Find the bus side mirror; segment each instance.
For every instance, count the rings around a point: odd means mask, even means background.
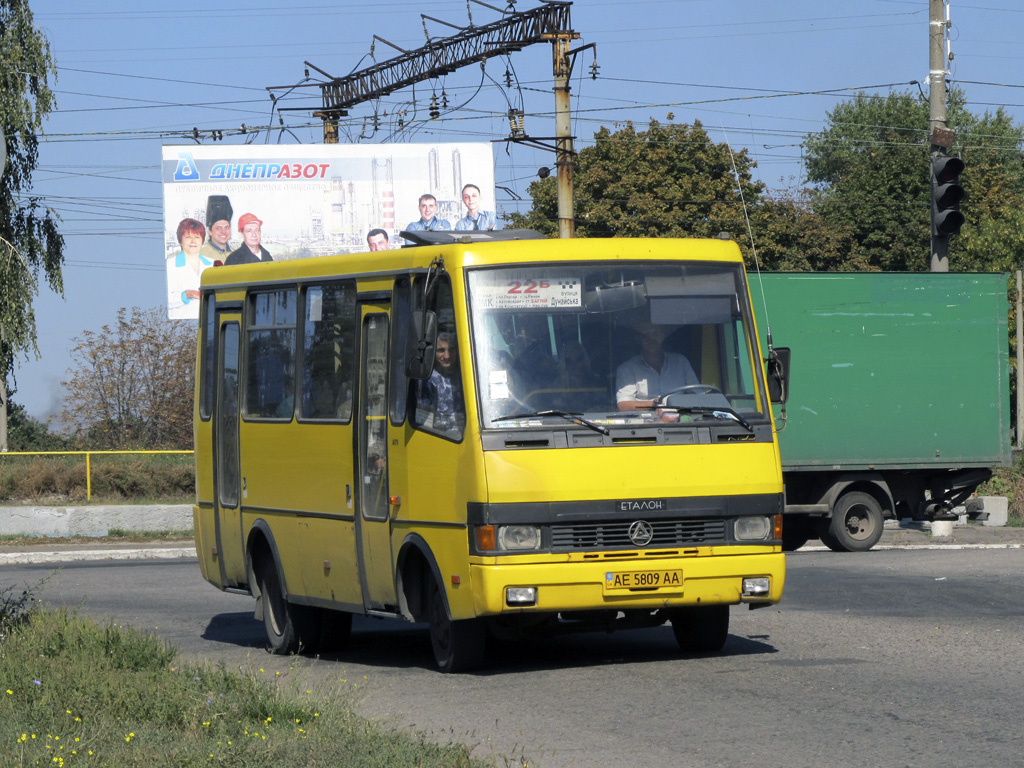
[[[437,321],[436,312],[428,311],[423,313],[414,312],[411,318],[412,322],[412,332],[409,336],[409,344],[406,355],[406,374],[410,379],[419,380],[425,380],[431,375],[434,366],[437,331]]]
[[[790,348],[771,348],[769,355],[765,360],[767,383],[770,401],[774,404],[785,404],[788,398],[791,352]]]

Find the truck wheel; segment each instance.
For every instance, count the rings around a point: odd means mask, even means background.
[[[436,582],[432,581],[428,600],[428,613],[431,643],[438,668],[443,673],[465,672],[479,667],[483,662],[485,646],[485,625],[478,619],[453,621],[449,618],[445,602],[440,589]]]
[[[674,634],[681,650],[687,653],[712,653],[721,650],[727,640],[729,623],[729,605],[715,605],[683,608],[673,611],[671,621]]]
[[[259,581],[263,604],[263,616],[270,652],[277,654],[292,654],[304,650],[311,650],[315,647],[319,632],[319,619],[316,610],[290,603],[285,599],[281,580],[273,560],[269,557],[264,559],[259,568]]]
[[[850,552],[870,550],[879,540],[883,531],[883,515],[881,506],[872,495],[862,492],[853,492],[842,495],[834,505],[832,516],[827,525],[827,529],[822,530],[822,540],[832,551],[845,551]]]

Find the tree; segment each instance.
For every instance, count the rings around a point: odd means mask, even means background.
[[[66,393],[61,417],[69,432],[91,449],[188,449],[192,447],[192,408],[196,350],[196,327],[194,323],[167,320],[164,307],[147,310],[121,308],[115,324],[103,326],[99,332],[85,331],[73,340],[72,363],[76,366],[68,370],[69,380],[62,383]]]
[[[884,97],[861,94],[839,105],[829,114],[825,129],[808,136],[804,143],[808,180],[815,185],[811,198],[811,209],[834,227],[850,231],[855,245],[850,257],[874,269],[922,271],[930,267],[930,167],[929,104],[915,93],[903,92]],[[950,154],[962,156],[966,164],[963,180],[968,195],[962,207],[967,220],[961,234],[951,242],[950,270],[991,269],[1020,259],[1019,236],[993,248],[991,231],[1010,227],[1018,214],[1024,192],[1024,174],[1019,157],[1024,134],[1000,108],[995,115],[974,116],[966,109],[963,91],[952,89],[947,110],[947,125],[955,130],[958,138]],[[982,257],[970,240],[980,235],[986,239],[986,257]]]
[[[33,24],[33,17],[26,0],[0,0],[0,140],[6,140],[7,163],[0,177],[0,401],[7,401],[7,379],[13,370],[15,357],[20,353],[37,352],[33,299],[37,294],[41,271],[52,290],[63,294],[62,273],[64,242],[58,231],[56,214],[31,195],[32,177],[37,161],[38,133],[45,118],[56,107],[54,97],[48,86],[48,77],[56,77],[56,67],[50,55],[48,41]]]
[[[12,401],[8,401],[8,428],[9,448],[13,451],[58,451],[67,449],[67,440],[60,435],[51,432],[47,424],[29,415],[22,406]]]
[[[742,185],[743,196],[749,206],[757,201],[763,189],[762,183],[752,181],[751,170],[754,165],[743,150],[733,153],[727,144],[713,144],[699,122],[692,124],[663,124],[651,119],[646,131],[637,131],[631,122],[614,133],[604,126],[594,135],[595,144],[580,151],[574,163],[574,210],[577,234],[582,237],[713,237],[726,230],[737,237],[746,232],[738,184]],[[512,226],[532,228],[550,234],[557,231],[557,191],[555,178],[532,182],[529,191],[534,203],[528,214],[512,214]]]

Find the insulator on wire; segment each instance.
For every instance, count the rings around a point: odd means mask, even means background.
[[[596,80],[600,68],[595,58],[590,66],[590,73],[592,80]]]

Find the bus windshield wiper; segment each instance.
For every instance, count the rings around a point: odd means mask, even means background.
[[[558,410],[542,410],[542,411],[512,414],[498,417],[492,419],[492,423],[496,422],[516,419],[555,416],[563,418],[578,425],[583,426],[605,435],[609,435],[610,431],[605,427],[584,418],[580,412],[570,412]]]
[[[730,421],[737,423],[753,434],[754,430],[750,423],[741,416],[733,409],[723,406],[717,406],[713,407],[705,406],[657,406],[664,410],[672,410],[678,413],[687,413],[708,416],[715,419]]]

